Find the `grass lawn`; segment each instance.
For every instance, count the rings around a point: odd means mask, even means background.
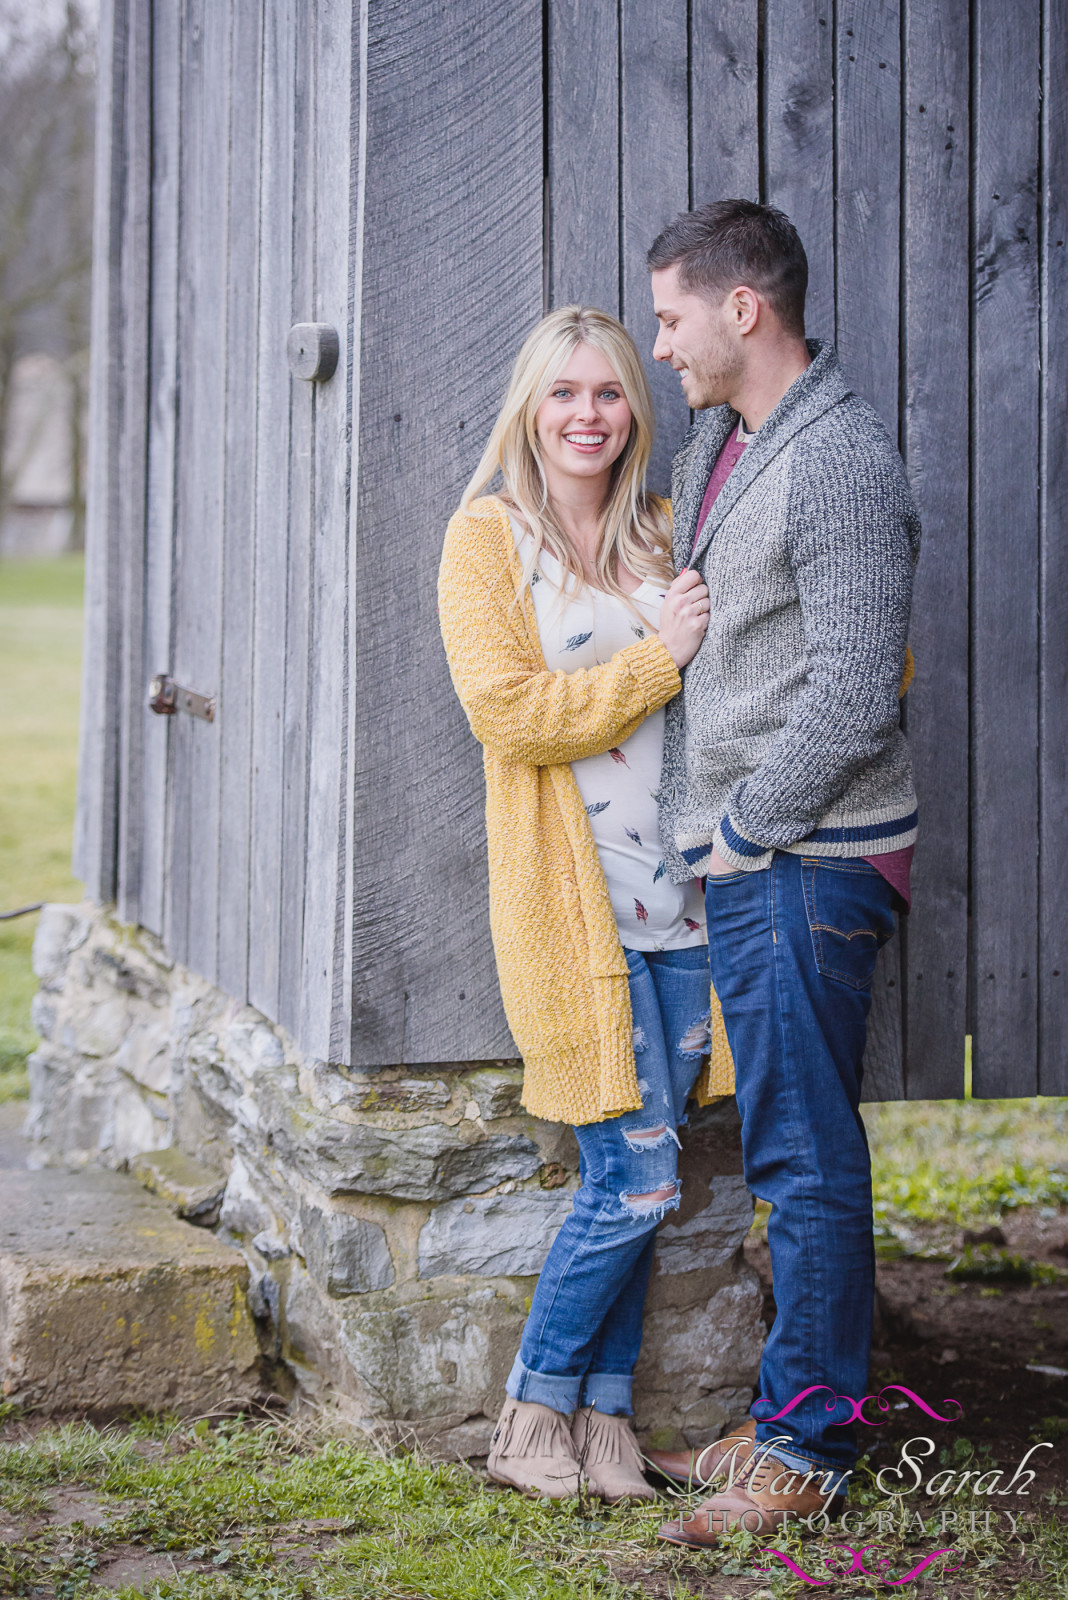
[[[70,862],[76,773],[81,644],[82,559],[72,556],[55,561],[0,561],[0,912],[38,901],[80,900],[83,889],[71,875]],[[0,1100],[25,1092],[24,1060],[36,1041],[28,1014],[35,984],[29,959],[37,916],[0,923]]]
[[[464,1466],[433,1463],[417,1452],[382,1452],[287,1424],[204,1421],[144,1420],[100,1432],[86,1423],[35,1431],[16,1422],[1,1431],[0,1445],[0,1594],[69,1600],[110,1595],[172,1600],[496,1600],[771,1600],[812,1591],[783,1562],[784,1555],[833,1595],[875,1596],[908,1579],[933,1551],[948,1549],[907,1592],[953,1600],[1015,1595],[1020,1600],[1053,1600],[1068,1593],[1068,1530],[1043,1504],[1032,1505],[1015,1541],[1005,1524],[939,1535],[940,1512],[929,1504],[903,1529],[901,1511],[862,1471],[854,1498],[854,1518],[884,1529],[867,1542],[870,1577],[829,1578],[850,1566],[842,1551],[865,1542],[854,1532],[802,1539],[797,1529],[764,1541],[737,1531],[712,1551],[690,1552],[656,1542],[656,1526],[679,1511],[679,1500],[625,1510],[576,1501],[554,1504],[487,1487],[482,1475]],[[953,1453],[954,1468],[982,1462],[968,1446]]]

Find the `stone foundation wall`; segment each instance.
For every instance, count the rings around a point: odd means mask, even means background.
[[[571,1129],[530,1118],[520,1107],[521,1068],[514,1061],[356,1072],[301,1058],[279,1028],[169,960],[157,941],[90,904],[44,908],[33,954],[40,985],[32,1017],[43,1042],[30,1060],[31,1103],[28,1127],[38,1165],[97,1163],[133,1171],[186,1215],[242,1250],[250,1266],[252,1308],[267,1350],[285,1364],[299,1390],[316,1397],[330,1389],[355,1422],[371,1430],[399,1423],[444,1453],[485,1453],[536,1278],[577,1184],[578,1150]],[[695,1113],[683,1135],[682,1208],[661,1226],[638,1379],[636,1427],[647,1443],[707,1443],[749,1407],[764,1333],[759,1282],[740,1254],[753,1209],[742,1176],[737,1113],[731,1100]]]

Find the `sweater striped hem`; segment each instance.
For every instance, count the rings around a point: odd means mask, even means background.
[[[793,854],[833,857],[863,857],[884,854],[906,848],[915,843],[918,832],[918,813],[915,808],[904,816],[890,817],[878,815],[848,826],[817,828],[802,839],[784,846],[769,847],[748,839],[727,814],[710,835],[678,835],[679,853],[695,877],[704,875],[709,867],[713,850],[729,865],[739,871],[759,871],[769,866],[776,847]]]

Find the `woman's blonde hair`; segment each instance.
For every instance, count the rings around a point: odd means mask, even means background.
[[[464,509],[499,476],[502,497],[513,504],[533,536],[524,561],[524,580],[528,582],[547,541],[564,569],[564,592],[583,587],[582,561],[561,526],[550,501],[536,429],[536,413],[574,351],[583,344],[595,349],[609,361],[630,406],[632,421],[627,443],[612,467],[609,493],[603,510],[596,565],[598,584],[609,593],[628,599],[617,578],[617,561],[638,577],[667,585],[673,578],[670,519],[665,505],[645,492],[644,480],[652,446],[655,423],[651,394],[637,346],[617,318],[594,308],[570,305],[550,313],[528,334],[515,362],[505,398],[480,462],[464,493],[462,503]]]

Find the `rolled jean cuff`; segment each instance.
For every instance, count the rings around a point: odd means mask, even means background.
[[[633,1411],[632,1400],[633,1377],[628,1374],[617,1374],[589,1373],[582,1381],[580,1404],[584,1407],[591,1406],[606,1415],[631,1415]]]
[[[540,1404],[566,1415],[573,1413],[578,1407],[583,1378],[578,1375],[547,1374],[534,1371],[526,1367],[517,1353],[506,1383],[506,1393],[511,1398],[524,1402]]]

